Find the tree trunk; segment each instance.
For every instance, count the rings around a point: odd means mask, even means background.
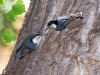
[[[19,37],[18,37],[16,45],[10,59],[8,64],[5,70],[4,75],[100,75],[100,24],[100,0],[32,0],[30,4],[29,10],[27,11],[23,25],[22,29],[20,31]],[[76,12],[82,12],[83,14],[84,19],[82,20],[76,20],[71,23],[69,27],[62,31],[61,32],[53,30],[52,29],[46,34],[38,48],[29,54],[25,56],[22,60],[16,60],[14,57],[17,49],[28,35],[31,34],[41,33],[45,33],[45,29],[48,21],[52,19],[54,19],[60,16],[63,16],[71,13],[75,13]]]

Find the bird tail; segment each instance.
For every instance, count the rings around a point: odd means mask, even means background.
[[[22,50],[25,48],[25,44],[23,43],[17,50],[15,56],[15,58],[17,58],[22,54]]]
[[[18,50],[16,53],[15,58],[19,58],[17,57],[20,56],[22,52],[22,50]]]
[[[83,19],[83,17],[82,16],[78,16],[78,17],[75,18],[77,19]]]

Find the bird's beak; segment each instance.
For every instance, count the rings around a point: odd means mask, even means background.
[[[47,31],[49,28],[48,27],[44,30]]]
[[[45,31],[47,31],[47,30],[52,28],[52,26],[50,26],[46,28]]]
[[[46,28],[45,31],[49,29],[52,29],[53,27],[54,26],[50,26]]]

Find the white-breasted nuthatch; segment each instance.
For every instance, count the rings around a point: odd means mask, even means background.
[[[21,58],[31,51],[35,50],[39,44],[42,39],[43,34],[42,36],[42,34],[37,34],[33,35],[34,34],[30,35],[29,35],[21,45],[17,50],[15,56],[15,58],[19,58],[17,57]]]
[[[60,17],[59,17],[56,19],[52,20],[48,22],[46,30],[49,29],[53,28],[57,31],[61,31],[65,29],[70,23],[76,19],[83,19],[82,14],[82,12],[81,12],[74,14],[70,14],[66,16]]]

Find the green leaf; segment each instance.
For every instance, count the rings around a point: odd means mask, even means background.
[[[25,12],[25,5],[24,5],[22,0],[18,0],[12,7],[13,13],[15,15],[19,15]]]
[[[0,0],[0,4],[3,4],[3,0]]]
[[[11,23],[15,21],[14,17],[13,12],[11,9],[7,14],[7,16]]]
[[[14,20],[15,15],[19,15],[25,12],[25,5],[24,5],[22,0],[18,0],[13,6],[12,4],[12,8],[7,14],[7,16],[11,23],[15,21],[15,18]]]
[[[7,29],[3,34],[3,38],[7,44],[8,43],[9,43],[16,40],[16,37],[10,29]]]

